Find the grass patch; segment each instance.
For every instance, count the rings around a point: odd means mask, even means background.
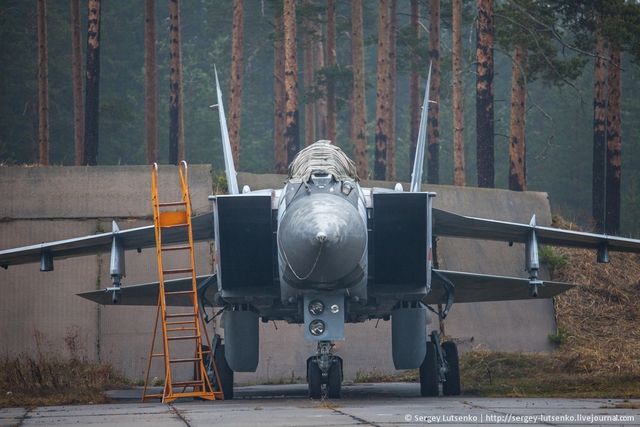
[[[585,372],[574,372],[570,367],[574,361],[560,354],[529,354],[501,352],[476,349],[460,356],[460,366],[462,394],[486,397],[537,397],[592,398],[640,398],[640,375],[619,376],[612,374],[596,374]],[[419,382],[419,371],[416,369],[393,375],[385,375],[375,370],[370,373],[357,373],[354,383],[379,382]]]
[[[461,357],[460,364],[463,394],[491,397],[548,397],[587,398],[640,398],[640,376],[636,375],[622,376],[604,373],[572,372],[573,360],[561,354],[523,354],[474,350]]]
[[[45,347],[43,334],[36,332],[34,336],[37,346],[35,355],[23,353],[14,357],[5,356],[0,362],[0,407],[27,407],[96,403],[107,403],[111,401],[104,391],[111,389],[131,387],[132,383],[116,372],[110,364],[92,364],[84,357],[78,357],[77,352],[80,348],[76,331],[72,329],[67,334],[65,340],[70,356],[64,356],[43,350]]]
[[[92,364],[86,361],[78,360],[63,360],[58,358],[46,359],[35,358],[22,354],[14,358],[5,360],[0,362],[0,407],[28,407],[58,405],[97,403],[106,403],[110,401],[104,391],[111,389],[121,388],[130,386],[130,382],[115,372],[111,364]]]

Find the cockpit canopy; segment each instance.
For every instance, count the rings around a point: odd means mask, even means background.
[[[353,180],[358,180],[355,163],[346,156],[339,147],[332,145],[330,140],[320,140],[300,151],[289,166],[289,174],[288,181],[292,183],[307,183],[313,175],[319,176],[323,175],[332,176],[338,181]]]

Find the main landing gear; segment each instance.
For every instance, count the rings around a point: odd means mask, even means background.
[[[225,347],[220,336],[217,333],[212,340],[213,356],[213,360],[217,369],[220,384],[216,381],[216,377],[214,369],[214,365],[210,356],[210,353],[205,355],[203,360],[209,380],[215,391],[222,391],[225,400],[233,400],[233,393],[234,373],[228,365],[225,355]],[[209,350],[208,346],[203,345],[203,351],[207,351]]]
[[[439,396],[439,384],[442,384],[442,391],[444,396],[456,396],[461,394],[459,363],[457,347],[455,343],[451,342],[445,342],[440,345],[440,337],[436,330],[430,334],[430,341],[426,342],[427,350],[424,361],[420,367],[420,379],[421,395],[427,397]]]
[[[337,399],[342,397],[342,392],[341,388],[343,376],[342,359],[340,356],[331,354],[331,348],[335,345],[330,341],[318,341],[318,354],[307,359],[307,380],[309,388],[309,397],[313,399],[320,399],[322,396],[322,384],[326,385],[327,391],[327,397],[331,399]]]

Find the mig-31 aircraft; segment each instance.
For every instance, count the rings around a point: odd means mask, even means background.
[[[345,339],[345,323],[359,323],[374,319],[391,320],[391,347],[395,369],[419,369],[421,395],[438,396],[442,384],[443,395],[460,395],[460,379],[456,343],[441,341],[437,331],[427,335],[427,326],[433,318],[431,305],[441,305],[440,317],[445,318],[454,302],[465,303],[554,297],[574,285],[541,280],[538,276],[540,266],[538,244],[594,248],[599,262],[608,262],[609,251],[640,252],[640,240],[536,226],[535,215],[529,224],[524,224],[468,217],[431,207],[435,193],[421,191],[429,81],[424,101],[415,163],[409,192],[397,184],[395,190],[360,187],[354,163],[337,147],[324,139],[302,150],[291,163],[286,184],[280,189],[254,191],[238,188],[219,85],[216,74],[219,113],[229,195],[210,196],[214,211],[192,218],[194,241],[216,241],[216,273],[197,277],[200,305],[222,309],[223,342],[217,335],[210,346],[220,372],[220,385],[227,399],[233,396],[233,372],[255,372],[259,359],[259,323],[278,320],[303,325],[305,339],[317,342],[317,353],[307,358],[307,377],[310,398],[320,398],[325,384],[329,399],[342,397],[343,359],[332,352],[333,342]],[[120,231],[114,221],[112,232],[0,251],[0,267],[39,262],[43,271],[52,271],[54,259],[110,252],[112,286],[104,290],[87,292],[79,295],[101,304],[158,305],[159,282],[121,287],[126,250],[156,247],[153,225]],[[524,243],[528,278],[505,277],[437,269],[433,265],[434,241],[436,235]],[[179,291],[191,287],[191,278],[165,281],[166,290]],[[165,243],[185,242],[186,234],[178,230],[165,236]]]

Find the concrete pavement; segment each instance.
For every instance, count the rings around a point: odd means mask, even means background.
[[[559,426],[600,425],[604,426],[627,425],[640,425],[640,413],[638,400],[630,401],[598,399],[482,398],[469,396],[430,398],[420,398],[418,384],[390,383],[386,384],[360,384],[344,386],[344,399],[328,401],[314,401],[307,398],[305,384],[237,387],[234,400],[210,402],[179,400],[170,405],[159,403],[139,403],[140,389],[110,393],[116,400],[115,404],[41,407],[30,410],[20,408],[0,409],[0,426],[109,426],[123,427],[144,425],[194,427],[207,426],[335,426],[391,426],[435,424],[460,425],[494,424],[507,425],[539,424]]]

